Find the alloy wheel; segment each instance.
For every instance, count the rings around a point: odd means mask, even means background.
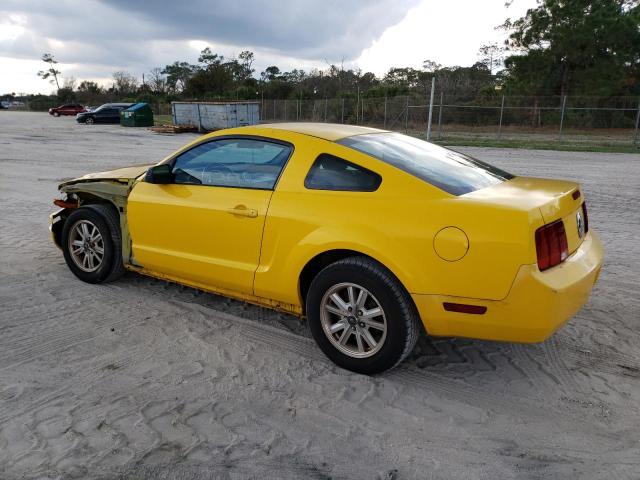
[[[100,266],[104,258],[104,242],[101,234],[98,228],[91,222],[87,220],[80,220],[72,226],[69,236],[68,246],[71,257],[77,267],[86,272],[95,272]]]
[[[354,358],[365,358],[375,355],[382,347],[385,341],[387,333],[387,323],[384,311],[379,301],[365,287],[352,283],[347,282],[334,285],[324,293],[320,306],[320,314],[323,331],[334,347],[343,353]]]

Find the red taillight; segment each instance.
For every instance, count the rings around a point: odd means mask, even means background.
[[[546,270],[561,263],[568,257],[568,252],[567,237],[562,219],[539,228],[535,234],[538,267],[542,271]]]
[[[583,202],[582,207],[583,215],[584,219],[584,230],[585,234],[589,231],[589,227],[588,214],[587,209],[586,202]]]

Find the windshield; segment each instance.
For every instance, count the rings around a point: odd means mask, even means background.
[[[410,136],[390,132],[358,135],[338,140],[338,143],[374,157],[398,168],[412,175],[453,195],[461,195],[493,185],[514,178],[511,174],[468,156],[430,143]]]

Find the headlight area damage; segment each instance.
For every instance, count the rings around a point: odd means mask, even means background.
[[[56,199],[53,203],[61,208],[50,215],[49,220],[49,226],[52,237],[56,245],[61,249],[63,227],[67,218],[73,210],[84,205],[95,204],[110,204],[119,212],[122,241],[122,255],[124,263],[131,263],[131,241],[128,229],[127,216],[127,198],[138,178],[146,172],[150,165],[130,167],[105,172],[95,173],[61,183],[57,188],[66,197],[62,199]]]

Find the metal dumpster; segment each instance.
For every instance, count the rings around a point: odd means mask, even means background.
[[[120,122],[121,126],[132,127],[137,127],[154,126],[154,121],[153,112],[147,103],[138,103],[120,112]]]
[[[172,102],[172,113],[174,125],[185,126],[192,126],[196,127],[201,131],[210,131],[227,128],[258,124],[260,120],[260,102]]]

